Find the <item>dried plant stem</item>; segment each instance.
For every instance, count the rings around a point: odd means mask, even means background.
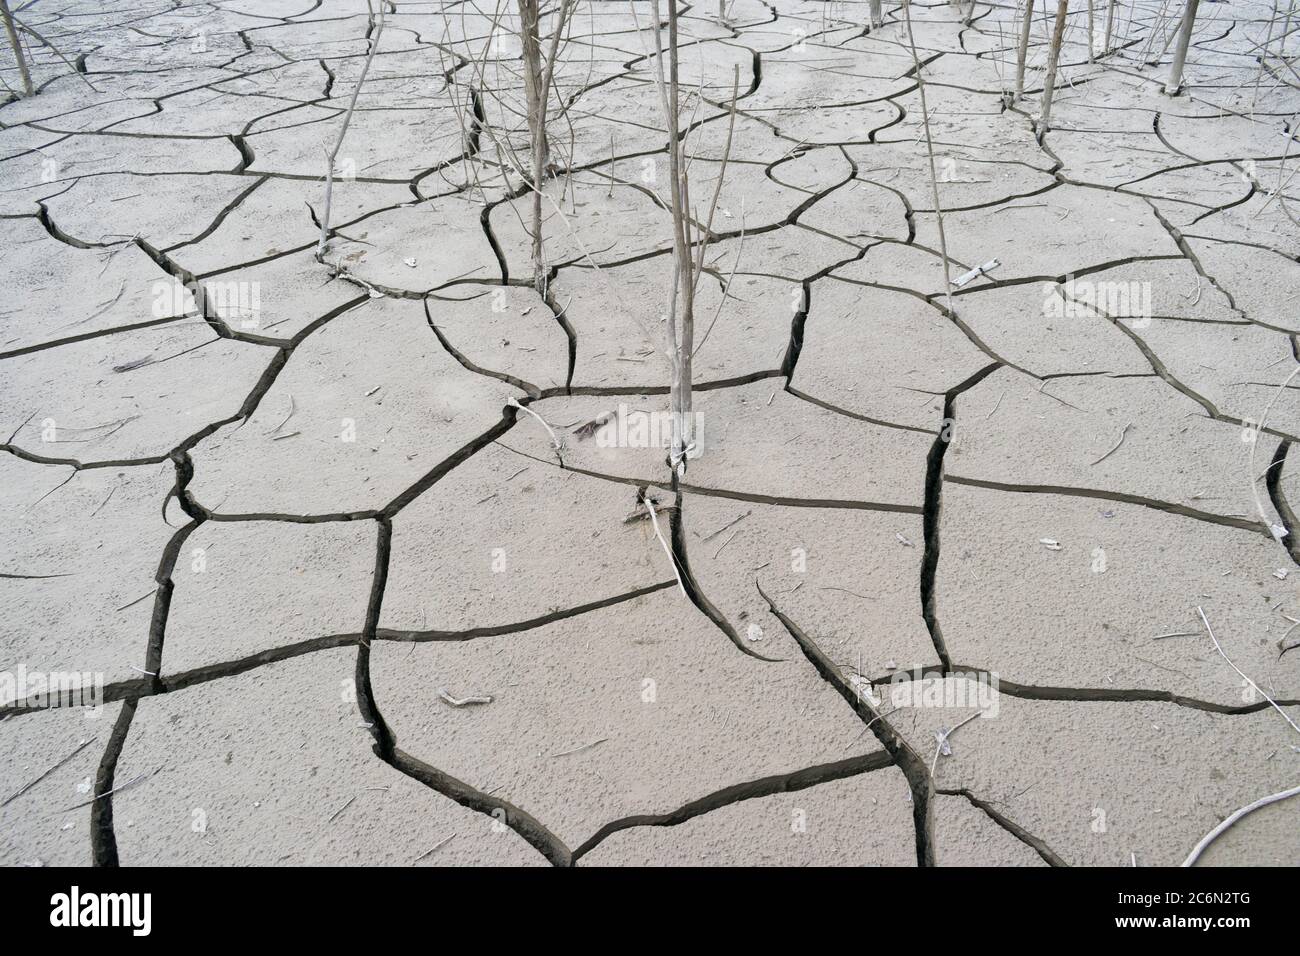
[[[1231,661],[1223,650],[1214,633],[1202,608],[1198,606],[1197,611],[1217,651],[1235,672],[1276,709],[1293,729],[1300,733],[1300,727],[1282,708],[1273,698],[1264,691],[1247,675]]]
[[[561,757],[568,756],[583,752],[609,740],[609,738],[600,738],[589,743],[572,748],[564,751],[553,753],[549,755],[552,759]]]
[[[1087,34],[1088,62],[1092,63],[1095,59],[1094,36],[1094,0],[1087,0]]]
[[[665,552],[669,560],[678,584],[684,597],[689,598],[679,571],[676,560],[660,528],[656,511],[649,495],[642,495],[642,503],[646,506],[654,532]]]
[[[692,364],[694,332],[694,298],[697,283],[691,229],[689,183],[679,126],[680,111],[677,0],[668,0],[668,74],[664,70],[664,47],[660,29],[660,0],[651,0],[655,46],[655,80],[660,96],[668,138],[667,146],[671,193],[671,210],[673,225],[673,281],[667,318],[667,338],[671,362],[670,413],[672,423],[671,466],[676,474],[683,473],[687,456],[694,453],[693,430],[691,423],[692,397]]]
[[[549,270],[544,255],[542,204],[543,185],[550,160],[550,149],[548,129],[551,96],[560,44],[576,7],[576,0],[561,0],[547,50],[543,55],[540,27],[541,12],[539,0],[517,0],[520,23],[520,36],[523,52],[526,111],[530,140],[530,159],[531,213],[532,223],[528,229],[532,242],[534,287],[541,296],[546,296]]]
[[[28,791],[70,760],[97,738],[93,738],[88,740],[84,740],[70,753],[49,767],[38,776],[12,794],[0,804],[0,808],[6,806]]]
[[[412,861],[413,864],[418,863],[432,854],[452,840],[457,834],[454,833],[440,841],[431,848]]]
[[[698,283],[703,270],[704,258],[710,239],[713,234],[713,223],[731,152],[734,134],[738,93],[739,66],[733,67],[733,89],[729,122],[726,142],[717,181],[713,193],[703,235],[699,244],[694,266],[692,299],[698,290]]]
[[[563,450],[563,444],[553,429],[542,416],[527,406],[522,404],[512,397],[507,400],[508,405],[517,409],[525,412],[541,423],[551,439],[553,449],[558,453]]]
[[[1028,47],[1032,25],[1035,0],[1026,0],[1017,52],[1017,69],[1015,85],[1015,97],[1018,99],[1023,95]]]
[[[331,211],[334,168],[337,156],[345,137],[355,110],[357,100],[378,47],[385,23],[386,0],[380,0],[379,16],[376,22],[372,8],[370,16],[369,39],[369,49],[356,85],[352,93],[338,137],[327,157],[326,184],[320,235],[316,253],[317,262],[323,261],[326,253]]]
[[[1165,92],[1170,95],[1177,95],[1182,85],[1182,77],[1185,61],[1194,27],[1199,0],[1187,0],[1180,32],[1168,80],[1165,87]]]
[[[520,22],[520,37],[523,50],[524,72],[524,84],[530,140],[531,166],[530,170],[532,219],[530,228],[535,290],[544,297],[546,289],[546,269],[543,248],[542,221],[542,191],[549,150],[546,125],[546,105],[542,88],[543,78],[539,31],[539,13],[538,0],[517,0]]]
[[[1122,444],[1126,435],[1128,430],[1132,427],[1132,423],[1126,423],[1123,427],[1116,443],[1106,452],[1100,457],[1089,464],[1094,466],[1107,458],[1117,450]]]
[[[1193,866],[1205,849],[1225,831],[1242,818],[1258,809],[1279,801],[1300,795],[1300,785],[1287,790],[1276,793],[1255,801],[1235,811],[1201,839],[1181,865],[1184,868]]]
[[[1068,9],[1068,0],[1059,0],[1053,33],[1049,49],[1049,56],[1043,91],[1038,133],[1040,138],[1050,129],[1050,115],[1061,48],[1066,24]]]
[[[463,697],[458,697],[450,693],[444,688],[439,688],[438,697],[450,706],[458,708],[474,705],[491,704],[494,698],[489,695],[470,695]]]
[[[941,253],[944,270],[944,285],[948,313],[954,314],[952,295],[951,266],[947,248],[942,209],[937,183],[938,179],[923,76],[921,65],[915,42],[910,12],[911,0],[905,0],[904,7],[909,46],[913,60],[919,95],[928,157],[931,188],[937,223]]]
[[[731,287],[736,275],[739,262],[743,253],[745,236],[745,220],[742,206],[741,224],[736,255],[733,261],[732,268],[728,278],[722,288],[722,294],[711,321],[694,352],[695,355],[703,348],[722,313],[727,301],[731,294]]]
[[[66,55],[52,42],[40,33],[20,21],[15,21],[19,29],[35,38],[39,43],[48,48],[68,67],[72,74],[80,78],[85,85],[95,92],[100,92]]]
[[[1269,50],[1271,46],[1277,17],[1277,1],[1273,0],[1272,7],[1272,14],[1269,20],[1267,33],[1259,59],[1259,68],[1256,74],[1251,104],[1252,115],[1258,99],[1262,77],[1266,69]]]
[[[3,18],[6,32],[15,56],[22,81],[25,96],[33,95],[34,89],[26,58],[15,28],[15,22],[8,6],[8,0],[0,0],[0,14]]]

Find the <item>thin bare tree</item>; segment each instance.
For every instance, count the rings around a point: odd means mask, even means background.
[[[339,134],[332,148],[327,155],[326,184],[322,215],[320,219],[320,233],[316,254],[317,261],[323,261],[326,254],[330,222],[335,163],[351,121],[359,95],[378,47],[385,23],[386,0],[381,0],[377,19],[373,8],[367,0],[369,12],[368,31],[369,48],[359,77],[350,99]]]
[[[1015,86],[1015,96],[1017,100],[1023,96],[1028,48],[1034,12],[1034,0],[1026,0],[1017,52],[1017,68]]]
[[[8,5],[8,0],[0,0],[0,14],[3,18],[5,29],[16,59],[23,86],[23,96],[31,96],[35,92],[24,52],[15,27],[15,22]]]
[[[882,0],[870,0],[869,10],[870,26],[874,30],[884,25],[884,19],[882,7]]]
[[[1094,0],[1087,0],[1087,38],[1088,62],[1091,63],[1095,61],[1095,54],[1094,35],[1095,27]]]
[[[693,246],[689,183],[679,125],[681,110],[680,98],[677,0],[668,0],[668,70],[665,76],[660,0],[651,0],[655,49],[655,81],[660,97],[668,139],[667,148],[670,182],[670,206],[673,230],[673,283],[666,320],[671,375],[670,390],[670,415],[672,427],[670,464],[676,474],[684,474],[686,458],[695,454],[691,416],[693,408],[692,367],[694,332],[695,263],[692,257]]]
[[[1183,70],[1195,22],[1199,0],[1187,0],[1177,44],[1168,79],[1165,88],[1165,92],[1170,95],[1177,95],[1181,88]]]
[[[7,31],[19,59],[20,70],[23,74],[24,84],[28,96],[32,92],[30,79],[25,58],[17,34],[21,33],[29,36],[42,46],[50,50],[76,76],[92,91],[98,93],[99,91],[80,68],[48,38],[38,31],[11,14],[6,3],[2,6]],[[29,3],[18,9],[22,10],[32,5]]]
[[[542,198],[545,177],[550,163],[549,125],[551,96],[555,80],[555,70],[562,41],[576,6],[576,0],[561,0],[545,52],[540,24],[541,16],[539,0],[517,0],[524,69],[524,83],[530,147],[530,187],[532,191],[531,225],[527,228],[532,242],[533,284],[537,292],[545,297],[549,272],[544,253]]]
[[[1272,11],[1268,23],[1268,29],[1258,61],[1258,69],[1256,73],[1251,105],[1252,116],[1259,96],[1261,81],[1266,70],[1278,14],[1277,5],[1277,0],[1272,0]]]
[[[1040,138],[1050,129],[1050,115],[1059,60],[1065,29],[1068,11],[1068,0],[1058,0],[1058,8],[1049,49],[1049,53],[1044,85],[1039,123],[1039,134]]]
[[[942,209],[939,195],[936,163],[925,90],[925,82],[914,36],[911,14],[911,0],[904,0],[903,5],[909,46],[913,60],[921,106],[922,120],[926,143],[932,196],[935,210],[944,274],[945,295],[948,312],[953,315],[951,264],[947,248]]]
[[[689,164],[685,154],[685,139],[679,126],[682,113],[678,35],[678,0],[668,0],[668,41],[666,50],[663,42],[660,0],[651,0],[655,52],[653,75],[665,121],[670,184],[670,207],[673,231],[673,283],[664,325],[670,375],[670,415],[672,430],[669,462],[676,476],[684,475],[687,460],[698,456],[692,394],[692,362],[695,351],[695,303],[714,220],[731,153],[739,88],[739,68],[733,68],[731,107],[726,143],[706,218],[697,236],[690,194]],[[697,97],[703,102],[703,78]],[[723,288],[723,303],[728,295],[729,284]],[[665,73],[665,52],[668,63]]]

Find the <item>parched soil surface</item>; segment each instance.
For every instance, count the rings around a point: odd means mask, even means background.
[[[1155,0],[1116,7],[1109,53],[1101,1],[1091,64],[1084,4],[1071,9],[1049,130],[1039,122],[1051,19],[1034,20],[1024,98],[1014,102],[1016,10],[917,2],[911,16],[922,89],[902,6],[868,30],[868,4],[745,0],[683,9],[679,34],[692,198],[705,249],[693,375],[701,451],[677,482],[660,449],[579,426],[668,409],[662,318],[673,282],[666,125],[654,83],[649,3],[582,2],[563,51],[544,205],[548,293],[533,291],[519,45],[473,3],[400,2],[388,16],[336,164],[328,255],[316,259],[326,163],[367,58],[369,21],[359,0],[42,0],[17,14],[61,51],[30,42],[36,94],[0,106],[0,587],[4,608],[0,664],[0,862],[7,864],[847,864],[1174,865],[1231,811],[1300,780],[1300,545],[1299,378],[1300,202],[1293,36],[1260,65],[1271,3],[1202,3],[1181,95],[1164,94],[1176,24]],[[1202,864],[1295,863],[1300,856],[1300,799],[1252,813],[1212,845]],[[36,680],[72,673],[103,689],[99,709],[42,707]],[[923,94],[942,218],[935,213]],[[7,46],[2,78],[20,88]]]

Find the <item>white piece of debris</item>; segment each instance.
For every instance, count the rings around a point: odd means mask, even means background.
[[[854,674],[849,676],[849,682],[859,697],[864,699],[874,707],[880,706],[881,702],[881,698],[876,694],[869,678],[859,674]]]
[[[468,696],[463,698],[459,698],[452,695],[445,690],[440,688],[438,693],[440,698],[449,705],[455,707],[462,707],[473,705],[490,704],[493,700],[492,696],[487,695]]]
[[[939,753],[945,756],[952,756],[952,751],[948,738],[951,731],[947,726],[941,726],[938,732],[934,734],[938,747]]]
[[[1280,568],[1274,572],[1273,576],[1279,580],[1285,580],[1289,574],[1289,570]]]
[[[995,258],[963,274],[952,281],[953,286],[960,288],[973,281],[980,276],[986,274],[993,269],[1001,265],[1000,260]]]
[[[403,262],[407,267],[414,268],[417,266],[417,259],[413,257],[403,259]]]
[[[900,533],[896,533],[896,539],[903,545],[907,547],[914,547],[913,543],[903,535]]]
[[[1044,545],[1048,550],[1057,551],[1062,550],[1062,546],[1055,539],[1047,538],[1040,538],[1039,543]]]

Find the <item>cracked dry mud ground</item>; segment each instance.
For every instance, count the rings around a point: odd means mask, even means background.
[[[900,7],[868,31],[866,5],[735,0],[725,27],[704,7],[683,11],[683,82],[702,92],[688,141],[697,193],[720,176],[734,69],[741,93],[700,311],[726,306],[695,362],[705,449],[676,487],[659,449],[603,448],[569,434],[561,463],[526,406],[559,427],[617,408],[664,409],[666,381],[645,337],[672,283],[664,130],[645,52],[648,5],[592,0],[576,16],[560,80],[573,124],[556,138],[566,167],[550,187],[550,296],[530,290],[525,189],[461,118],[489,20],[469,3],[398,2],[341,153],[356,174],[335,184],[333,253],[373,295],[313,260],[323,163],[366,55],[366,5],[356,0],[44,0],[24,13],[78,68],[34,50],[37,95],[0,106],[0,205],[5,303],[0,309],[0,580],[4,669],[100,674],[106,698],[99,716],[12,701],[0,713],[0,862],[11,864],[1174,864],[1229,812],[1300,778],[1300,738],[1215,650],[1195,609],[1202,608],[1228,658],[1299,719],[1300,653],[1280,654],[1300,612],[1300,569],[1270,524],[1298,532],[1300,382],[1278,391],[1297,361],[1300,235],[1270,191],[1293,164],[1297,81],[1279,69],[1253,88],[1266,3],[1203,4],[1182,97],[1164,96],[1160,3],[1122,4],[1116,52],[1089,65],[1081,9],[1072,11],[1051,132],[1035,136],[1048,21],[1034,24],[1027,98],[1006,110],[999,93],[1013,66],[1014,12],[977,3],[969,26],[949,4],[914,5],[954,273],[1001,262],[946,300],[918,95]],[[1249,815],[1210,848],[1203,863],[1295,863],[1300,856],[1300,800]],[[948,673],[949,688],[998,678],[997,713],[965,724],[936,758],[936,736],[974,711],[899,703],[898,689]],[[1111,314],[1086,296],[1087,282],[1143,289],[1150,303],[1140,317]],[[634,513],[640,484],[666,504],[673,560]],[[256,293],[256,309],[166,292],[170,280]],[[476,122],[520,142],[518,118],[483,96]],[[1242,432],[1274,401],[1252,459]],[[450,707],[439,692],[493,702]]]

